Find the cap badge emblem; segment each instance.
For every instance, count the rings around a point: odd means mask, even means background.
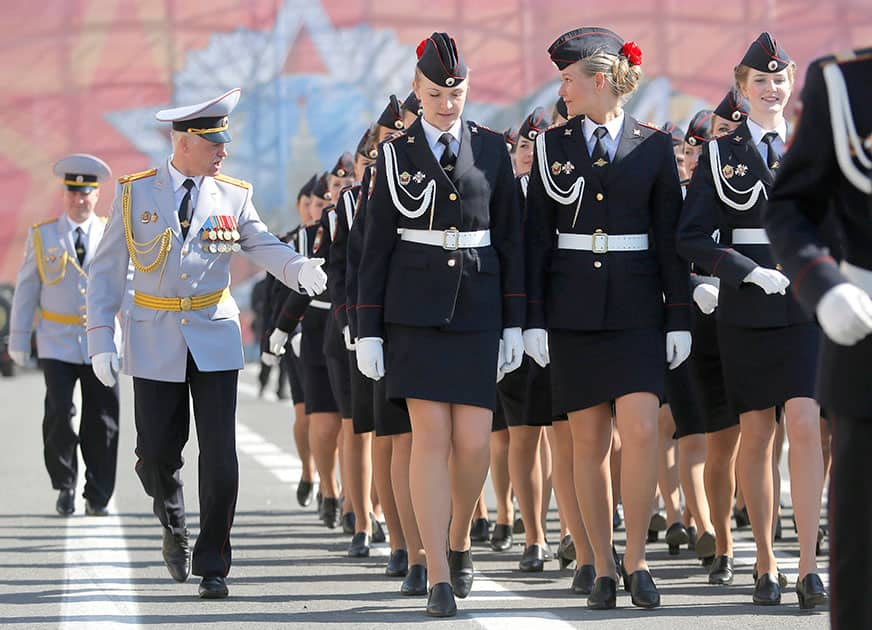
[[[696,138],[692,136],[687,139],[687,143],[692,146],[695,146],[697,143],[698,142]]]
[[[768,68],[770,71],[774,71],[777,69],[778,65],[777,61],[773,59],[768,64]]]
[[[535,139],[538,134],[537,130],[531,129],[528,134],[530,139]]]
[[[339,177],[344,177],[346,176],[346,172],[344,168],[338,168],[337,171],[336,175]]]
[[[396,120],[394,124],[395,128],[399,130],[404,128],[404,122],[401,120]]]
[[[742,117],[742,113],[740,110],[736,110],[732,112],[731,116],[734,121],[738,122],[741,118]]]
[[[448,77],[445,81],[446,86],[451,87],[455,84],[455,79],[452,77]]]
[[[75,180],[77,183],[81,183],[84,182],[84,177],[81,175],[77,175]]]

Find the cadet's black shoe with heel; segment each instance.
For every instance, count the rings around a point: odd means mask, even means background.
[[[474,569],[471,554],[471,550],[461,551],[450,550],[448,556],[448,560],[451,584],[454,590],[454,594],[462,599],[467,597],[471,590],[474,579]]]
[[[470,530],[470,538],[472,542],[487,542],[490,538],[490,521],[486,518],[473,519]]]
[[[446,582],[442,582],[434,585],[430,588],[427,606],[427,615],[435,617],[450,617],[456,615],[457,609],[452,589],[452,585]]]
[[[200,599],[222,599],[227,597],[229,593],[225,579],[219,576],[214,576],[210,577],[203,577],[198,589]]]
[[[617,584],[615,579],[611,577],[598,577],[595,581],[592,589],[587,601],[587,608],[598,610],[611,609],[616,608],[616,598]]]
[[[717,555],[714,559],[711,565],[708,578],[709,584],[716,585],[727,585],[732,584],[734,577],[733,558],[725,555]]]
[[[492,550],[501,552],[509,550],[513,544],[513,537],[511,525],[497,523],[492,532],[490,542]]]
[[[400,591],[403,596],[427,595],[427,571],[425,565],[419,564],[412,564],[409,568],[401,587]]]
[[[635,606],[643,608],[655,608],[660,606],[660,595],[648,570],[639,570],[629,575],[621,563],[620,570],[623,577],[625,590],[630,593],[632,602]]]
[[[560,569],[564,569],[569,566],[572,562],[576,560],[576,550],[571,534],[566,534],[558,545],[557,554],[556,554],[560,564]]]
[[[680,546],[688,543],[690,539],[689,534],[684,524],[680,522],[677,522],[668,527],[665,537],[668,547],[668,551],[669,555],[678,555],[680,551]]]
[[[756,605],[762,605],[769,606],[781,604],[781,588],[777,579],[770,574],[765,573],[756,578],[752,601]]]
[[[298,503],[301,507],[308,507],[311,503],[314,497],[314,483],[310,480],[305,480],[301,479],[298,484],[296,495]]]
[[[185,582],[190,574],[190,554],[188,541],[187,530],[180,534],[173,534],[170,529],[163,528],[162,552],[164,561],[171,576],[178,582]]]
[[[587,595],[591,595],[595,580],[595,567],[592,565],[581,565],[576,570],[572,582],[571,591],[576,594]]]
[[[348,557],[360,558],[369,557],[370,553],[370,544],[371,542],[370,535],[365,532],[355,533],[349,546],[347,553]]]
[[[391,551],[385,571],[386,576],[391,577],[405,577],[408,571],[408,552],[404,549],[396,549]]]
[[[810,573],[801,579],[797,579],[796,586],[795,586],[800,608],[803,609],[812,609],[817,606],[827,604],[829,600],[828,595],[818,574]]]
[[[519,563],[519,569],[523,572],[542,572],[544,568],[545,555],[543,547],[537,544],[534,544],[527,547],[524,551],[521,559]]]

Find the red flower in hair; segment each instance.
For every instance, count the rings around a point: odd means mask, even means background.
[[[417,59],[420,59],[425,51],[428,40],[429,39],[425,39],[421,41],[417,47],[416,51]]]
[[[621,54],[626,57],[631,65],[638,66],[642,64],[642,50],[634,41],[629,41],[624,43],[621,50]]]

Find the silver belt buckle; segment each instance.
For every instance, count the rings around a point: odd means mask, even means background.
[[[453,228],[443,231],[442,246],[444,250],[453,251],[458,249],[460,244],[460,234],[459,229]]]
[[[592,235],[592,252],[598,254],[603,254],[608,252],[608,234],[601,232],[597,232]]]

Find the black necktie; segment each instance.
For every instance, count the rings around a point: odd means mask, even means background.
[[[77,258],[80,266],[82,265],[86,255],[86,250],[83,238],[83,231],[81,227],[76,227],[75,231],[76,235],[74,246]]]
[[[190,218],[191,192],[194,186],[193,180],[189,178],[183,182],[183,187],[187,190],[181,201],[178,211],[179,219],[183,238],[186,238],[188,233],[188,229],[190,225]]]
[[[440,165],[449,177],[453,179],[453,174],[456,163],[456,156],[451,147],[452,135],[446,132],[440,136],[439,141],[445,148],[440,159]]]
[[[762,136],[762,141],[767,147],[766,163],[769,169],[777,169],[781,158],[781,156],[773,144],[774,140],[779,137],[777,132],[767,132]]]
[[[593,161],[594,166],[603,167],[609,164],[610,160],[603,139],[609,131],[605,127],[601,126],[594,130],[593,134],[596,138],[596,140],[591,157]]]

